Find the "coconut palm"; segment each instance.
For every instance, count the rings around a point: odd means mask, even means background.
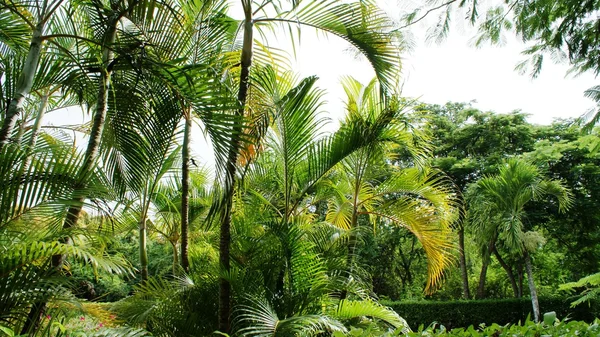
[[[568,189],[564,187],[560,181],[545,179],[539,168],[521,159],[509,159],[500,169],[497,175],[483,178],[475,183],[469,193],[473,196],[482,196],[474,200],[481,204],[475,206],[480,210],[472,215],[471,223],[490,246],[497,240],[501,241],[512,253],[519,255],[524,258],[535,321],[539,322],[540,314],[536,288],[534,282],[531,255],[538,247],[540,235],[527,226],[525,220],[527,216],[525,206],[532,201],[542,200],[548,196],[555,196],[559,211],[564,212],[569,208],[573,200]]]

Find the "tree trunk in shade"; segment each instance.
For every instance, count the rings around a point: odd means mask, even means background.
[[[468,279],[468,275],[466,263],[465,249],[464,236],[464,228],[461,223],[460,228],[458,232],[459,242],[459,261],[461,273],[463,291],[463,295],[464,299],[469,299],[471,298]]]
[[[496,258],[502,267],[505,271],[510,282],[513,292],[514,296],[518,298],[519,296],[519,292],[514,274],[511,267],[505,262],[497,250],[497,249],[494,245],[493,253]]]
[[[139,245],[141,277],[142,282],[147,281],[148,279],[148,265],[147,242],[147,222],[146,215],[142,213],[142,218],[140,219],[139,226]]]
[[[241,124],[234,127],[232,134],[232,141],[226,165],[225,190],[224,208],[221,214],[219,254],[220,265],[224,273],[229,273],[230,269],[231,217],[234,189],[235,191],[235,180],[237,169],[237,162],[239,151],[239,140],[233,138],[243,131]],[[238,103],[240,107],[237,112],[237,117],[243,118],[244,114],[249,85],[249,72],[252,60],[253,34],[253,27],[251,2],[244,8],[245,14],[244,34],[242,46],[240,81],[238,95]],[[220,292],[219,297],[218,328],[220,332],[226,333],[230,333],[231,295],[231,285],[226,278],[221,277],[219,281]]]
[[[189,226],[189,179],[190,157],[189,153],[191,132],[191,112],[189,109],[186,113],[185,120],[184,134],[182,154],[182,181],[181,218],[181,266],[186,273],[189,271],[188,247],[189,233],[188,234]]]
[[[108,67],[115,57],[112,48],[116,38],[117,25],[119,21],[119,16],[115,13],[109,20],[103,42],[103,64],[98,91],[98,95],[87,147],[85,152],[82,166],[78,173],[77,184],[74,190],[81,188],[87,178],[92,172],[99,154],[100,142],[108,107],[108,97],[111,80],[112,71]],[[63,229],[69,229],[75,227],[80,216],[85,198],[82,196],[78,196],[73,201],[67,212],[66,218],[63,224]],[[53,266],[59,268],[64,264],[64,255],[53,256]],[[72,242],[67,236],[63,241],[68,244]]]
[[[476,296],[477,299],[481,299],[485,297],[485,284],[487,272],[487,269],[489,265],[490,261],[490,255],[493,249],[494,245],[495,239],[491,241],[490,240],[487,251],[487,256],[482,259],[482,268],[480,274],[478,287],[477,291]]]
[[[540,312],[538,299],[537,292],[534,281],[533,276],[532,264],[531,259],[529,253],[525,251],[524,255],[526,271],[527,275],[529,288],[534,316],[534,321],[537,323],[540,319]]]

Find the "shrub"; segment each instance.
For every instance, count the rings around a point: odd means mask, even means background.
[[[516,299],[478,300],[438,302],[434,301],[381,301],[384,305],[392,307],[397,313],[407,321],[412,329],[416,329],[421,325],[428,325],[434,321],[443,325],[448,329],[461,327],[478,326],[482,323],[488,325],[495,323],[502,325],[513,323],[524,322],[528,315],[532,315],[531,301],[527,298]],[[571,319],[592,322],[594,318],[599,316],[600,308],[596,302],[581,305],[572,309],[569,304],[574,300],[571,298],[540,298],[540,309],[542,313],[551,311],[555,311],[560,319],[568,317]]]

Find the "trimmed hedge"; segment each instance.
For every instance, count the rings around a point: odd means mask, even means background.
[[[482,323],[488,325],[495,323],[502,324],[524,322],[528,314],[533,316],[530,298],[516,299],[443,301],[381,301],[382,304],[391,307],[402,317],[406,320],[412,329],[417,329],[422,323],[426,328],[432,321],[443,325],[448,329],[461,327],[476,326]],[[571,319],[590,322],[599,317],[600,309],[598,303],[593,302],[589,305],[583,304],[575,308],[569,307],[574,298],[542,298],[539,300],[541,313],[555,311],[558,318],[562,320],[568,316]]]

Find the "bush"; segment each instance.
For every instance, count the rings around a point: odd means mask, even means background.
[[[444,325],[447,329],[451,329],[460,327],[477,326],[482,323],[489,325],[493,323],[502,324],[524,322],[528,315],[533,315],[530,298],[516,299],[480,300],[435,302],[431,301],[382,301],[383,304],[392,308],[402,317],[406,320],[412,329],[417,329],[422,324],[426,326],[434,322]],[[540,298],[540,313],[555,311],[560,319],[567,317],[576,320],[591,322],[600,315],[600,308],[596,302],[589,304],[584,304],[572,309],[569,304],[575,299],[555,298]]]

